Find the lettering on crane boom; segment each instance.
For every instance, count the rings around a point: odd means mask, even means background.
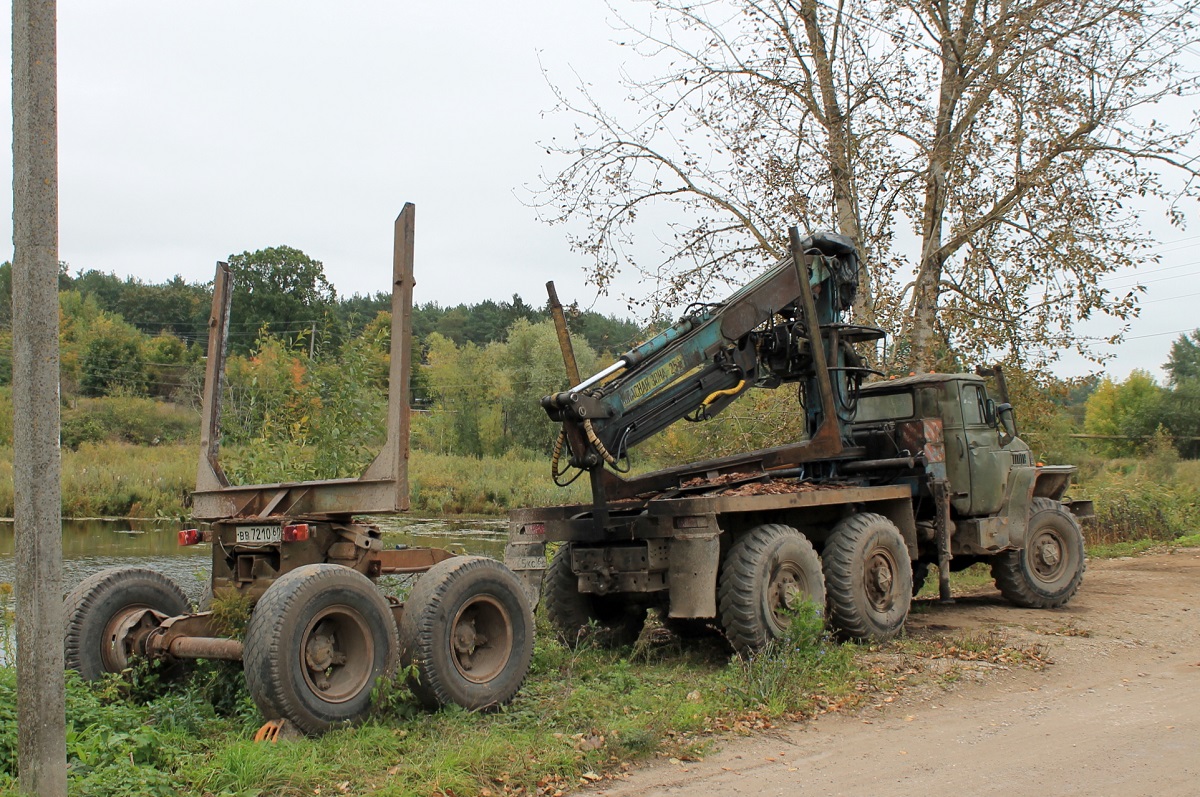
[[[619,392],[626,408],[631,407],[655,391],[668,385],[677,383],[703,369],[699,365],[689,370],[682,354],[680,354]]]

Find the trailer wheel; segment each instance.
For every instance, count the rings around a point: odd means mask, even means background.
[[[913,585],[908,551],[900,532],[890,520],[878,514],[860,513],[843,520],[833,529],[822,554],[831,623],[846,637],[861,641],[884,641],[901,632],[911,604]]]
[[[808,539],[794,528],[777,524],[765,524],[753,528],[734,544],[722,565],[718,587],[719,615],[728,641],[739,652],[757,650],[784,633],[791,620],[791,614],[806,597],[822,609],[825,602],[825,582],[822,574],[820,560]]]
[[[158,625],[162,619],[187,613],[190,605],[185,594],[170,578],[147,568],[121,567],[102,571],[86,578],[65,599],[66,630],[65,635],[65,667],[77,671],[84,680],[93,680],[105,673],[118,673],[125,670],[135,652],[133,641],[139,632]]]
[[[406,667],[412,667],[415,674],[408,682],[415,696],[429,709],[454,704],[473,710],[485,710],[505,704],[517,694],[528,672],[533,652],[534,624],[529,601],[517,577],[503,563],[484,557],[458,557],[440,562],[420,577],[408,597],[400,626],[401,662]]]
[[[246,632],[243,665],[247,686],[257,706],[268,719],[284,718],[307,734],[320,734],[335,725],[353,723],[363,719],[370,707],[372,690],[377,680],[391,677],[397,660],[397,629],[390,606],[366,576],[350,568],[332,564],[311,564],[290,571],[270,586],[256,605]]]
[[[1016,605],[1029,608],[1053,608],[1065,605],[1073,596],[1081,583],[1086,566],[1082,533],[1077,520],[1061,503],[1042,497],[1032,499],[1024,549],[1000,553],[992,561],[992,574],[1002,595]]]
[[[572,650],[585,641],[604,647],[615,648],[633,644],[640,635],[646,620],[647,608],[620,598],[581,593],[578,588],[578,580],[571,567],[571,543],[560,545],[549,565],[545,579],[544,602],[548,618],[561,642]]]

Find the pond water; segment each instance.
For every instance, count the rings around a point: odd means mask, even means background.
[[[189,596],[198,597],[207,582],[211,568],[211,544],[179,547],[176,534],[183,527],[181,523],[139,520],[64,520],[63,525],[63,582],[67,590],[91,574],[110,567],[135,565],[157,570],[172,578]],[[472,520],[387,516],[370,519],[384,530],[384,546],[437,547],[460,553],[479,554],[502,559],[506,535],[506,521],[502,519]],[[0,521],[0,583],[15,582],[13,521]]]

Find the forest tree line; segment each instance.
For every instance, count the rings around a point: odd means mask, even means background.
[[[229,257],[234,283],[223,441],[229,448],[229,469],[250,481],[356,475],[383,441],[390,342],[390,295],[338,297],[319,262],[287,246]],[[116,437],[140,444],[192,439],[195,423],[148,408],[155,401],[198,408],[212,286],[176,278],[158,284],[87,270],[72,275],[65,266],[60,276],[61,366],[64,404],[63,439],[67,446]],[[511,300],[447,307],[427,302],[413,311],[413,446],[436,453],[468,456],[545,455],[556,433],[539,404],[540,397],[566,386],[561,354],[548,311],[514,295]],[[1160,387],[1146,371],[1118,383],[1107,379],[1057,380],[1043,373],[1010,372],[1018,412],[1034,445],[1058,460],[1070,457],[1067,435],[1087,431],[1091,449],[1106,455],[1134,455],[1164,435],[1185,456],[1197,456],[1200,431],[1200,334],[1176,340],[1167,362],[1168,384]],[[803,434],[803,419],[793,390],[754,391],[711,423],[676,425],[643,446],[652,457],[677,461],[772,445]],[[647,333],[633,322],[590,312],[567,312],[582,372],[592,372],[612,360]],[[11,338],[10,265],[0,263],[0,381],[10,379]]]

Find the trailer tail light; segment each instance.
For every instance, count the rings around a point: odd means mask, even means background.
[[[187,529],[178,532],[178,545],[184,546],[196,545],[203,541],[202,535],[198,529]]]
[[[309,528],[308,524],[296,524],[284,526],[282,530],[282,542],[296,542],[309,540]]]

